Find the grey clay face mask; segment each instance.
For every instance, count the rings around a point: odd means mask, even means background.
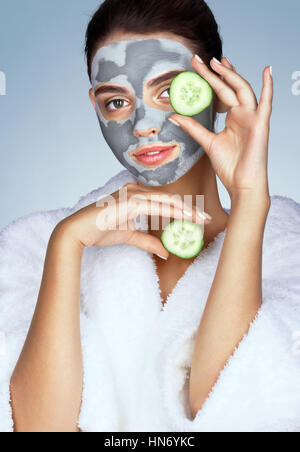
[[[199,159],[203,156],[204,152],[197,142],[179,127],[171,123],[168,119],[174,111],[166,111],[148,105],[143,98],[144,86],[148,80],[167,72],[177,70],[181,71],[188,70],[195,71],[191,64],[192,52],[182,44],[176,41],[165,39],[142,39],[138,40],[119,41],[99,49],[92,62],[92,86],[95,93],[100,84],[109,83],[125,86],[130,89],[136,99],[135,107],[130,117],[124,120],[118,121],[107,120],[97,103],[97,112],[101,129],[107,143],[120,163],[125,167],[142,183],[149,186],[162,186],[175,182],[189,171]],[[132,156],[141,146],[151,146],[156,145],[177,145],[177,149],[165,160],[155,166],[147,164]],[[212,106],[193,118],[208,129],[212,131]],[[157,131],[154,135],[149,133],[153,128]],[[134,131],[140,131],[138,137],[134,135]]]

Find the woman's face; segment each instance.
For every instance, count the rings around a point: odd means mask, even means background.
[[[205,153],[194,140],[180,128],[168,121],[168,117],[174,112],[169,100],[169,88],[172,81],[178,73],[189,70],[194,71],[191,64],[192,52],[181,39],[159,34],[159,36],[133,36],[123,35],[101,46],[93,58],[91,71],[92,85],[91,97],[96,109],[101,129],[106,141],[116,157],[141,183],[151,186],[161,186],[175,182],[189,171]],[[212,130],[212,106],[194,118],[206,127]]]

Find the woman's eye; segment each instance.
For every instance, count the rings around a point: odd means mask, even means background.
[[[166,89],[160,96],[160,98],[169,98],[170,96],[170,88]]]
[[[106,107],[109,111],[115,111],[120,109],[130,104],[126,101],[122,99],[115,99],[107,104]]]

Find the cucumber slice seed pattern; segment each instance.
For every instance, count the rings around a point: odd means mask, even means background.
[[[170,253],[175,255],[183,259],[191,259],[197,256],[202,250],[204,246],[203,233],[201,226],[189,221],[173,220],[164,230],[162,234],[161,240],[164,246]]]
[[[186,116],[194,116],[199,114],[211,105],[213,98],[213,91],[208,82],[197,73],[188,71],[179,74],[174,78],[170,86],[169,93],[170,91],[170,103],[176,113]]]

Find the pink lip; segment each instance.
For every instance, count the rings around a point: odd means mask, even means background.
[[[174,150],[175,150],[176,146],[172,146],[168,147],[164,146],[158,146],[156,147],[144,148],[142,152],[144,152],[134,156],[138,161],[144,164],[151,165],[156,165],[161,163],[171,155]],[[144,154],[148,152],[159,152],[158,154],[152,155],[146,155]]]

